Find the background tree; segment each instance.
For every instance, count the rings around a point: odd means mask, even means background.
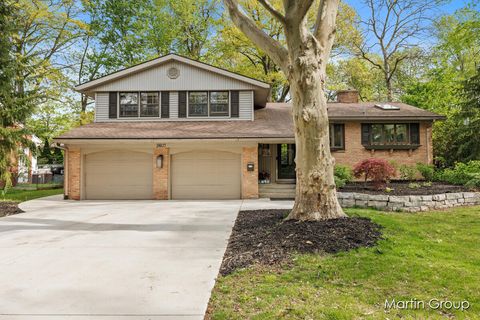
[[[15,2],[7,0],[0,3],[0,184],[2,188],[10,187],[12,183],[11,179],[12,175],[13,167],[21,154],[18,150],[23,147],[35,148],[27,139],[29,132],[23,127],[23,123],[33,110],[33,105],[23,92],[16,90],[15,85],[19,83],[17,76],[19,67],[18,62],[12,50],[14,46],[13,40],[17,31],[15,28],[16,24],[18,8]]]
[[[363,27],[363,36],[364,40],[363,44],[357,47],[357,55],[368,62],[383,73],[388,101],[394,101],[394,83],[395,77],[402,63],[407,59],[416,59],[419,51],[410,49],[421,41],[421,37],[425,35],[434,12],[440,1],[420,0],[365,0],[365,4],[368,8],[369,12],[368,18],[362,19],[361,24]]]
[[[466,97],[464,86],[466,82],[476,74],[476,69],[480,64],[480,14],[478,8],[471,4],[450,15],[446,15],[434,23],[433,39],[436,39],[428,58],[423,65],[418,67],[422,72],[405,82],[404,87],[405,93],[402,97],[402,101],[435,112],[445,115],[447,120],[434,123],[433,138],[434,148],[438,165],[451,166],[457,161],[464,161],[468,159],[479,158],[475,148],[465,147],[470,145],[470,141],[475,141],[468,133],[473,126],[469,124],[475,117],[475,113],[468,115]]]
[[[336,19],[339,4],[338,0],[326,0],[320,1],[319,6],[315,8],[315,22],[313,30],[309,26],[308,13],[312,6],[314,1],[302,0],[283,0],[283,11],[274,7],[266,0],[259,1],[271,15],[283,25],[286,46],[271,37],[258,27],[252,19],[245,15],[236,0],[223,0],[235,25],[279,66],[286,76],[289,82],[293,105],[293,118],[295,130],[296,156],[296,173],[297,179],[295,204],[287,219],[306,220],[315,220],[346,217],[337,199],[333,173],[334,165],[334,160],[330,153],[329,140],[329,127],[326,104],[325,91],[326,68],[333,44],[336,27]]]

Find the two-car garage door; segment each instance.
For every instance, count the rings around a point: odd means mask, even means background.
[[[170,172],[171,194],[171,199],[239,199],[241,195],[240,160],[240,154],[218,151],[210,151],[208,152],[185,152],[172,155]],[[110,151],[86,154],[84,167],[85,177],[85,199],[152,199],[153,163],[152,154],[132,151]]]

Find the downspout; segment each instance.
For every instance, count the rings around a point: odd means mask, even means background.
[[[69,155],[68,149],[64,144],[56,143],[55,142],[54,147],[60,149],[64,151],[64,200],[67,200],[68,198],[68,193],[69,183],[68,174],[69,173],[68,166],[68,153]]]

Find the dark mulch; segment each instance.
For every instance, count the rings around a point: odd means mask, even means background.
[[[4,201],[0,201],[0,217],[2,217],[17,214],[23,212],[22,210],[18,208],[18,203],[16,202]]]
[[[221,275],[226,275],[237,269],[246,267],[255,263],[266,265],[275,265],[289,261],[292,254],[297,253],[335,253],[363,247],[374,246],[381,237],[380,226],[374,223],[368,218],[357,217],[334,219],[325,221],[309,222],[283,221],[289,210],[263,210],[241,211],[237,218],[225,253],[220,271]]]
[[[393,191],[386,192],[384,187],[382,190],[376,190],[372,183],[368,182],[366,188],[363,182],[353,182],[348,184],[344,187],[339,189],[340,192],[353,192],[375,194],[398,195],[398,196],[405,195],[428,195],[446,193],[464,192],[473,191],[465,186],[447,184],[439,182],[433,182],[431,186],[425,185],[421,181],[413,182],[419,185],[417,188],[408,187],[411,182],[399,181],[395,182],[390,182],[387,186]]]

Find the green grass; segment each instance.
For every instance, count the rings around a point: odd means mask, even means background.
[[[25,183],[20,183],[13,187],[13,189],[18,190],[40,190],[51,189],[62,188],[63,186],[62,184],[56,183],[37,184]]]
[[[293,266],[280,268],[252,267],[218,279],[210,302],[211,318],[216,319],[422,319],[444,319],[450,315],[460,319],[478,319],[480,314],[480,207],[466,207],[447,211],[412,214],[398,213],[384,213],[377,211],[361,209],[348,209],[349,216],[366,216],[383,226],[384,239],[377,246],[333,255],[300,255],[295,258]],[[408,300],[413,299],[428,301],[433,298],[456,301],[469,300],[470,308],[466,311],[424,309],[420,310],[385,310],[385,299]]]
[[[5,195],[0,194],[0,201],[12,201],[21,202],[38,198],[43,197],[54,195],[61,194],[63,193],[63,189],[58,189],[36,190],[26,190],[8,189]]]

